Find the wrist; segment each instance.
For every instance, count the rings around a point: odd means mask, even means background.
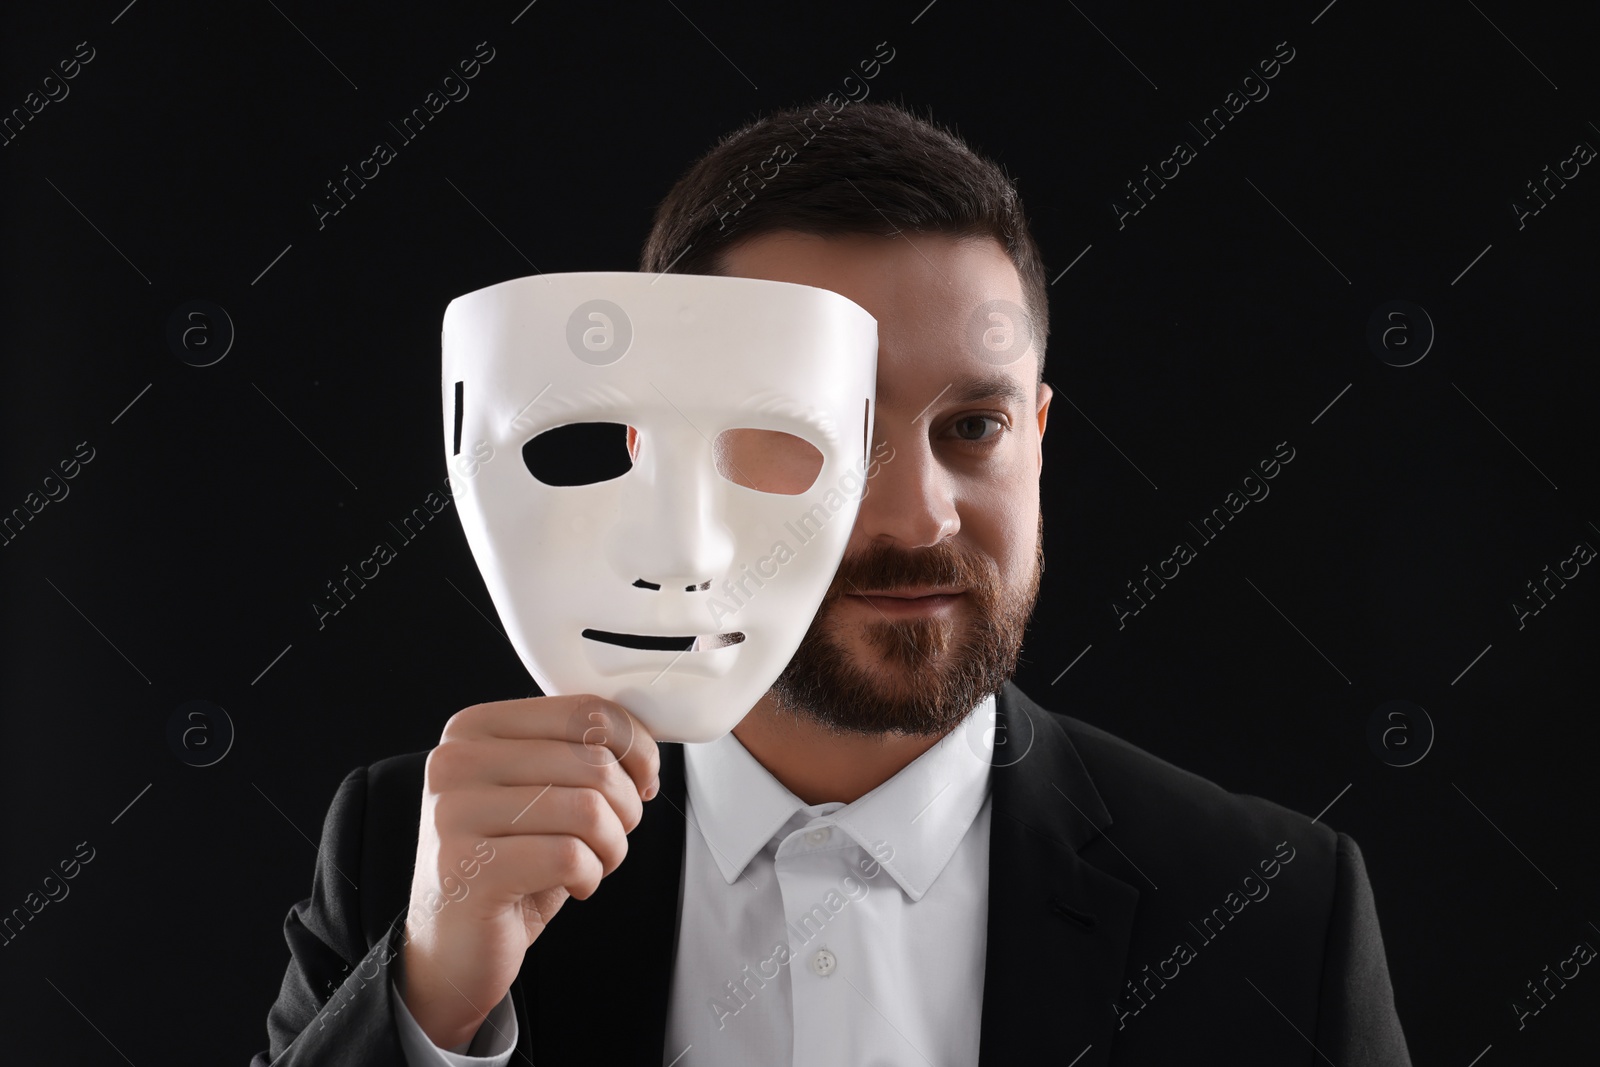
[[[427,1038],[437,1047],[446,1051],[470,1044],[487,1017],[475,1011],[469,1001],[446,984],[442,989],[425,977],[429,969],[414,959],[408,961],[407,956],[411,949],[410,944],[399,956],[395,985],[409,1013]]]

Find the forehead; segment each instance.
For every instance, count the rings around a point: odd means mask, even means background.
[[[743,240],[719,255],[724,274],[799,283],[835,291],[859,304],[878,320],[878,404],[888,407],[926,404],[926,382],[936,377],[942,381],[1000,373],[1026,385],[1030,394],[1037,363],[1034,351],[1002,368],[975,353],[975,318],[985,304],[1000,299],[1020,308],[1024,302],[1020,277],[1001,245],[991,237],[957,237],[936,233],[904,231],[892,237],[864,234],[822,236],[779,230]]]

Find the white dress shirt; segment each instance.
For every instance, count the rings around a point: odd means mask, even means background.
[[[957,728],[887,781],[852,803],[804,804],[768,772],[731,733],[712,743],[684,746],[688,820],[695,831],[686,834],[678,944],[673,971],[663,1064],[673,1067],[743,1067],[748,1064],[838,1065],[970,1065],[978,1060],[988,909],[989,789],[995,703],[990,695]],[[432,1045],[396,994],[400,1039],[410,1067],[505,1067],[519,1034],[508,996],[495,1007],[472,1042],[449,1051]]]

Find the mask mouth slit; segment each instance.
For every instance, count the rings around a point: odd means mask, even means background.
[[[746,638],[742,632],[698,635],[646,635],[619,633],[589,628],[582,631],[581,636],[590,640],[632,649],[679,652],[692,651],[704,651],[742,642]]]

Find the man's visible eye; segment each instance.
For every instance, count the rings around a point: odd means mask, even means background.
[[[987,415],[968,415],[961,418],[951,425],[956,438],[965,442],[978,444],[994,442],[1006,428],[1004,419]],[[994,432],[987,431],[984,424],[994,424]]]

